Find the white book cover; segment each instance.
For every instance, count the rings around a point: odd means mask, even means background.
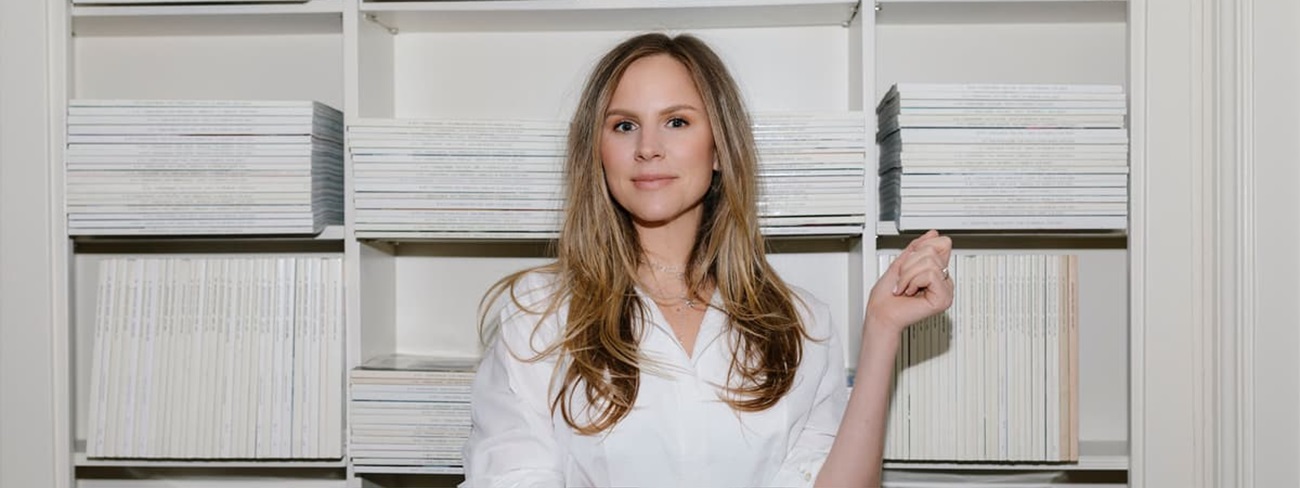
[[[913,203],[904,199],[900,210],[903,215],[1040,215],[1048,216],[1055,215],[1127,215],[1127,202],[1115,203],[970,203],[963,204],[941,203]]]
[[[294,287],[290,305],[293,317],[290,341],[291,347],[287,350],[290,356],[289,369],[290,375],[288,397],[291,402],[291,408],[289,412],[288,447],[286,454],[290,457],[302,457],[304,453],[302,442],[304,435],[302,421],[305,415],[304,408],[305,376],[305,349],[306,345],[305,330],[307,323],[306,311],[307,283],[310,278],[305,260],[291,257],[294,268]]]
[[[1048,159],[1067,157],[1074,155],[1084,159],[1096,159],[1098,154],[1105,154],[1111,157],[1128,155],[1129,145],[1124,143],[1100,144],[1031,144],[1009,143],[993,144],[971,143],[962,144],[904,143],[892,137],[881,141],[882,155],[923,153],[930,154],[949,154],[953,157],[968,158],[986,157],[991,158],[1002,158],[1017,155],[1021,157]],[[920,159],[933,159],[938,156],[925,156]]]
[[[106,376],[108,372],[109,357],[107,349],[109,318],[113,311],[112,298],[115,292],[113,269],[109,260],[101,260],[98,265],[94,335],[91,360],[91,377],[89,399],[89,412],[87,416],[87,435],[86,450],[87,456],[93,458],[101,455],[103,434],[105,420],[102,416],[105,410]]]
[[[342,157],[337,146],[306,143],[274,144],[135,144],[85,143],[81,144],[69,144],[65,153],[65,162],[71,163],[114,162],[128,161],[143,162],[233,161],[275,161],[308,163],[313,158]]]
[[[1102,166],[1052,166],[1046,167],[1011,164],[1011,165],[954,166],[932,165],[905,165],[901,168],[903,174],[991,174],[995,175],[1016,174],[1044,175],[1059,174],[1109,174],[1128,175],[1129,171],[1127,166],[1110,165]]]
[[[1123,216],[901,216],[899,220],[899,227],[902,231],[935,229],[954,230],[1121,230],[1127,228],[1127,217]]]
[[[946,98],[905,98],[894,100],[886,100],[877,107],[877,113],[899,110],[926,108],[958,109],[962,108],[1001,109],[1100,109],[1127,110],[1127,101],[1122,99],[1091,99],[1087,100],[1067,99],[1018,99],[962,98],[955,95],[947,95]]]
[[[422,128],[452,130],[480,130],[484,131],[513,129],[522,130],[554,130],[567,131],[567,123],[563,121],[550,119],[492,119],[484,118],[480,119],[468,118],[404,118],[398,119],[386,118],[357,118],[349,126],[349,130],[359,130],[372,128],[379,129],[415,129]]]
[[[145,375],[143,386],[145,397],[140,406],[137,456],[157,456],[152,437],[157,429],[157,418],[160,414],[158,397],[163,371],[159,363],[164,351],[161,347],[161,332],[166,296],[170,278],[168,274],[170,259],[151,259],[148,265],[148,273],[150,277],[147,304],[148,309],[144,331],[146,344]]]
[[[976,174],[905,174],[900,177],[900,182],[903,189],[911,187],[977,187],[982,188],[1005,187],[1060,187],[1064,188],[1097,187],[1126,187],[1128,182],[1127,175],[1119,174],[1010,174],[998,175]]]
[[[923,197],[948,198],[983,197],[999,199],[1021,197],[1028,199],[1034,199],[1052,197],[1066,198],[1079,197],[1118,197],[1127,199],[1127,187],[997,187],[991,188],[969,187],[936,187],[924,188],[906,187],[899,189],[899,193],[903,199]]]
[[[1024,93],[1090,93],[1123,94],[1123,86],[1114,84],[1075,84],[1053,83],[933,83],[901,82],[892,85],[888,93],[938,92],[1001,92]]]
[[[1128,112],[1124,106],[1119,104],[1113,107],[1035,107],[1031,106],[1019,107],[931,107],[903,106],[896,103],[892,103],[884,106],[877,114],[877,118],[895,115],[929,115],[933,116],[944,115],[1023,116],[1076,115],[1112,115],[1125,116]]]
[[[144,357],[148,353],[145,349],[144,326],[148,312],[150,279],[147,260],[140,259],[133,262],[133,294],[129,330],[129,338],[128,379],[125,400],[122,431],[123,435],[119,437],[119,455],[126,457],[136,456],[137,439],[138,407],[144,396]]]
[[[1064,458],[1061,448],[1061,393],[1062,389],[1060,360],[1061,356],[1061,344],[1059,303],[1060,293],[1060,272],[1062,260],[1058,259],[1048,263],[1047,272],[1048,281],[1047,296],[1046,318],[1049,334],[1048,350],[1049,356],[1048,367],[1049,379],[1048,401],[1048,437],[1049,445],[1048,452],[1054,462]]]
[[[78,98],[69,100],[68,107],[107,107],[146,108],[162,107],[173,108],[198,108],[202,107],[225,108],[231,107],[244,108],[304,108],[311,109],[328,106],[319,102],[296,100],[182,100],[146,99],[92,99]]]
[[[83,105],[74,105],[70,104],[67,111],[69,118],[76,116],[146,117],[250,117],[273,116],[302,116],[315,114],[339,119],[342,114],[329,108],[302,106],[261,107],[253,106],[238,107],[234,106],[221,107],[217,106],[200,107],[196,106],[190,107],[176,106],[130,107]]]
[[[982,128],[978,129],[964,128],[957,129],[947,128],[902,128],[887,136],[898,139],[903,145],[918,144],[1035,144],[1039,145],[1060,144],[1125,144],[1129,142],[1126,129],[1002,129]]]
[[[1024,91],[982,90],[932,90],[920,91],[915,90],[904,92],[899,92],[894,96],[883,98],[881,104],[887,104],[895,99],[903,101],[920,100],[994,100],[1017,101],[1090,101],[1123,102],[1127,99],[1124,93],[1077,92],[1073,93],[1057,92]]]
[[[271,457],[271,419],[274,407],[274,362],[273,357],[278,265],[275,258],[258,260],[258,287],[257,312],[255,334],[256,368],[255,381],[250,384],[256,390],[255,409],[255,439],[253,443],[255,458]]]
[[[331,427],[330,441],[328,455],[332,458],[342,457],[346,424],[344,402],[346,397],[344,381],[345,360],[346,288],[341,259],[335,259],[331,267],[332,275],[331,291],[333,300],[331,307],[332,316],[330,365],[330,394],[328,400],[329,409],[327,419]]]
[[[308,113],[297,115],[247,115],[225,116],[201,115],[171,115],[125,114],[115,115],[69,114],[66,121],[72,131],[72,126],[224,126],[256,126],[267,125],[310,126],[317,122],[331,123],[326,119],[318,118]]]
[[[303,134],[289,135],[189,135],[163,134],[143,134],[139,135],[121,134],[102,134],[98,135],[68,134],[67,141],[70,145],[87,144],[128,144],[139,145],[150,144],[173,145],[287,145],[294,145],[298,146],[309,145],[314,141],[319,140],[316,136]]]
[[[243,323],[243,340],[240,347],[239,398],[237,403],[239,432],[237,444],[241,457],[252,458],[256,455],[255,441],[257,412],[257,380],[262,371],[258,367],[258,354],[257,343],[258,329],[264,310],[260,300],[262,288],[261,264],[269,258],[245,259],[243,265],[244,277],[242,281]]]
[[[909,114],[899,115],[882,120],[879,125],[879,131],[885,133],[898,128],[1050,128],[1095,129],[1123,128],[1125,120],[1123,115],[978,115],[971,114],[961,115]]]

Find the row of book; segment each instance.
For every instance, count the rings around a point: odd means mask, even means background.
[[[317,102],[299,101],[105,100],[72,99],[68,108],[68,143],[65,157],[68,225],[70,235],[245,234],[317,234],[326,226],[343,224],[343,117],[338,110]]]
[[[338,110],[314,102],[165,100],[73,100],[68,108],[67,207],[71,235],[194,234],[313,234],[343,221],[343,120]],[[902,84],[893,86],[878,106],[880,220],[897,222],[900,229],[1124,229],[1127,224],[1127,137],[1124,127],[1125,97],[1119,85],[970,85]],[[357,236],[514,237],[554,237],[561,218],[565,124],[557,121],[368,119],[355,122],[346,128],[354,169]],[[859,233],[865,222],[865,127],[859,113],[757,114],[753,126],[760,162],[760,224],[767,235]]]
[[[338,257],[278,257],[270,258],[108,258],[99,262],[86,452],[90,458],[221,459],[339,459],[343,453],[344,306],[342,264]]]
[[[470,394],[477,360],[472,358],[460,359],[426,357],[400,354],[390,354],[372,359],[350,372],[349,385],[350,393],[349,425],[351,436],[347,454],[356,473],[463,474],[462,447],[468,439],[470,428]]]
[[[912,326],[905,330],[895,365],[895,384],[888,421],[885,459],[901,461],[1069,462],[1078,461],[1079,426],[1078,409],[1078,257],[1071,255],[1016,254],[1012,255],[955,255],[949,273],[955,285],[953,306],[947,311]],[[895,255],[881,255],[879,269],[886,270]]]
[[[374,119],[356,121],[348,126],[348,140],[354,166],[358,237],[403,235],[413,237],[555,237],[561,224],[563,203],[563,166],[567,128],[564,122],[502,119],[434,119],[412,120]],[[786,114],[756,116],[753,128],[759,157],[760,224],[766,234],[840,234],[860,232],[865,221],[865,125],[860,113]]]
[[[897,222],[899,230],[1116,230],[1127,228],[1128,189],[1128,137],[1125,129],[1126,97],[1119,85],[1015,84],[935,84],[913,83],[893,85],[877,107],[878,127],[880,220]]]

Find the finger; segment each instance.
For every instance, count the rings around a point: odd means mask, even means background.
[[[891,287],[891,293],[895,295],[899,293],[898,283],[902,268],[911,253],[905,249],[892,261],[881,279]]]
[[[940,279],[942,280],[925,289],[924,297],[931,305],[936,312],[942,311],[947,309],[952,305],[955,287],[954,283],[948,279]]]
[[[929,284],[939,281],[943,281],[941,264],[934,255],[917,255],[914,259],[900,270],[900,282],[899,286],[904,295],[911,296]],[[917,280],[921,278],[931,276],[938,279],[922,282]]]
[[[904,250],[914,250],[922,243],[939,235],[936,230],[929,230],[924,234],[912,240],[909,244]]]
[[[933,252],[938,258],[945,268],[950,259],[953,245],[951,237],[946,236],[937,235],[918,244],[916,252]]]
[[[903,296],[915,296],[919,293],[930,290],[938,284],[944,281],[940,272],[931,268],[927,268],[909,278],[908,285],[904,290]]]

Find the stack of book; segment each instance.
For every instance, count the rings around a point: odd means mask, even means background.
[[[356,121],[347,128],[354,169],[357,237],[388,237],[547,238],[557,236],[563,203],[562,169],[567,127],[562,121],[432,119],[418,120],[369,119]]]
[[[89,458],[230,459],[341,459],[343,454],[344,308],[342,261],[339,257],[279,257],[269,258],[111,258],[100,261],[92,357],[86,453]]]
[[[1079,460],[1078,373],[1078,256],[1070,255],[1025,254],[954,255],[949,270],[956,287],[953,305],[945,312],[906,328],[894,368],[895,384],[888,421],[885,459],[901,461],[1069,462]],[[895,256],[881,255],[880,270],[886,269]]]
[[[1126,99],[1121,85],[1017,84],[915,84],[895,84],[877,106],[881,221],[895,221],[899,230],[1119,230],[1127,228],[1128,139],[1125,127]]]
[[[350,434],[349,455],[356,473],[396,473],[463,474],[462,448],[468,438],[470,429],[470,394],[477,359],[450,359],[393,354],[372,359],[350,372]]]
[[[768,235],[860,234],[865,222],[865,177],[867,140],[864,115],[860,112],[808,113],[756,114],[753,118],[755,141],[759,157],[759,194],[758,205],[762,232]]]
[[[68,109],[68,143],[66,157],[68,226],[70,235],[316,234],[328,226],[343,223],[342,113],[322,103],[307,101],[99,100],[72,100]]]

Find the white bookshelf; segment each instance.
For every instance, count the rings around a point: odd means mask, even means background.
[[[863,111],[870,139],[874,139],[876,103],[892,81],[1128,83],[1127,2],[1120,0],[976,0],[859,2],[842,0],[782,0],[632,1],[535,0],[372,2],[357,0],[313,0],[289,4],[110,7],[66,7],[67,98],[140,98],[315,99],[345,111],[345,117],[506,117],[568,119],[586,73],[600,53],[632,34],[647,30],[695,33],[715,47],[738,79],[752,111]],[[84,442],[90,348],[86,344],[94,297],[94,262],[116,255],[332,253],[342,255],[347,287],[347,367],[384,352],[466,356],[479,354],[476,308],[485,288],[505,273],[545,262],[546,241],[491,241],[391,234],[357,238],[349,200],[345,224],[311,237],[69,239],[69,334],[74,340],[71,374],[75,439]],[[1006,233],[965,237],[986,251],[1082,253],[1083,257],[1080,396],[1081,460],[1067,465],[975,463],[888,463],[886,469],[942,475],[952,472],[1128,472],[1129,460],[1128,253],[1123,234],[1051,233]],[[867,224],[861,234],[773,239],[771,260],[785,278],[829,303],[853,359],[868,285],[875,280],[877,251],[895,248],[904,239],[890,223],[875,223],[874,177],[868,177]],[[311,485],[301,468],[336,471],[349,485],[403,486],[401,474],[357,475],[342,460],[278,461],[90,460],[75,450],[66,454],[79,471],[133,467],[179,479],[218,468],[236,485],[245,471],[270,472]],[[94,479],[83,486],[113,486],[118,480]],[[61,122],[64,106],[54,106],[51,115]],[[870,151],[868,174],[874,174],[874,150]]]

